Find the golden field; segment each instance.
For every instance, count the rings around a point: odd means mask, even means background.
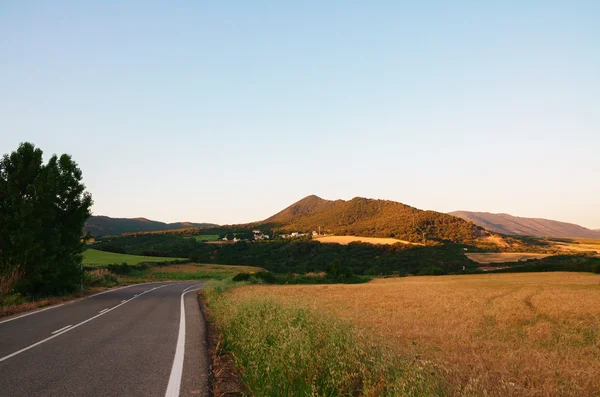
[[[202,271],[208,273],[221,273],[225,272],[234,275],[243,272],[249,273],[254,272],[264,271],[264,269],[256,267],[248,266],[221,265],[215,264],[202,264],[191,263],[187,264],[179,264],[164,266],[154,266],[149,269],[153,272],[168,273],[176,273],[180,272],[185,273],[194,273]]]
[[[433,365],[437,376],[446,384],[449,395],[472,396],[513,396],[598,395],[600,387],[600,274],[556,273],[495,274],[381,279],[359,285],[245,286],[226,293],[230,302],[242,302],[258,297],[273,299],[285,306],[300,306],[350,324],[355,333],[388,350],[427,366]]]
[[[544,258],[550,256],[549,254],[525,253],[464,253],[468,258],[478,263],[485,264],[495,263],[514,262],[524,261],[530,259],[539,259]]]
[[[312,238],[314,240],[319,241],[323,243],[336,243],[344,245],[347,245],[352,242],[360,242],[372,244],[392,245],[398,243],[414,245],[421,245],[423,244],[408,242],[410,241],[401,240],[393,238],[380,238],[370,237],[348,236],[324,236]]]

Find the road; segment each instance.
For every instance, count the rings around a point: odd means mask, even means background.
[[[201,282],[164,282],[135,285],[109,291],[48,309],[0,319],[0,396],[18,397],[23,396],[65,397],[72,396],[154,396],[161,397],[190,396],[208,396],[208,358],[206,347],[205,325],[199,310],[195,292],[201,286]],[[181,316],[182,309],[186,312]]]

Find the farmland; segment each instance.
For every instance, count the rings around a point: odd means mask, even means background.
[[[478,263],[484,264],[497,263],[503,263],[525,261],[531,259],[537,259],[544,258],[550,256],[547,254],[525,253],[466,253],[465,255],[470,259]]]
[[[405,244],[420,245],[422,244],[413,243],[403,240],[392,238],[363,237],[353,236],[324,236],[312,238],[322,243],[335,243],[339,244],[346,245],[352,242],[360,242],[372,244],[376,244],[391,245],[399,243]]]
[[[142,263],[157,263],[175,260],[183,260],[186,258],[170,258],[121,254],[102,251],[94,249],[87,249],[83,254],[83,264],[86,266],[100,266],[118,263],[116,264],[126,263],[129,265],[136,265]]]
[[[580,252],[595,253],[600,254],[600,240],[596,239],[563,239],[561,240],[551,241],[552,247],[568,252]]]
[[[212,234],[208,235],[197,235],[193,236],[194,239],[199,242],[206,241],[215,241],[219,239],[219,235],[215,234]]]
[[[463,276],[413,277],[381,279],[362,285],[247,286],[236,288],[225,294],[229,307],[251,307],[265,301],[275,310],[268,313],[266,319],[281,316],[293,307],[346,324],[357,337],[417,364],[419,368],[432,367],[431,372],[446,386],[443,394],[460,395],[524,396],[529,395],[594,395],[600,388],[600,302],[600,274],[555,272],[530,274],[492,274]],[[293,351],[295,357],[311,352]],[[240,354],[244,353],[244,346],[240,344]]]

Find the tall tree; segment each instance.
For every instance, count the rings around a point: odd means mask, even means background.
[[[0,277],[16,271],[21,275],[17,287],[21,292],[33,294],[48,294],[64,292],[75,287],[81,275],[80,264],[84,245],[81,241],[83,226],[90,213],[92,199],[82,183],[82,172],[69,155],[52,156],[47,164],[43,164],[42,151],[30,143],[22,143],[14,153],[4,155],[0,162]]]

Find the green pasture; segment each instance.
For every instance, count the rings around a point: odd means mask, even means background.
[[[94,249],[87,249],[83,254],[83,264],[87,266],[102,266],[102,265],[127,263],[129,265],[135,265],[146,262],[159,263],[174,260],[184,260],[187,258],[173,258],[157,257],[122,254],[107,252]]]

